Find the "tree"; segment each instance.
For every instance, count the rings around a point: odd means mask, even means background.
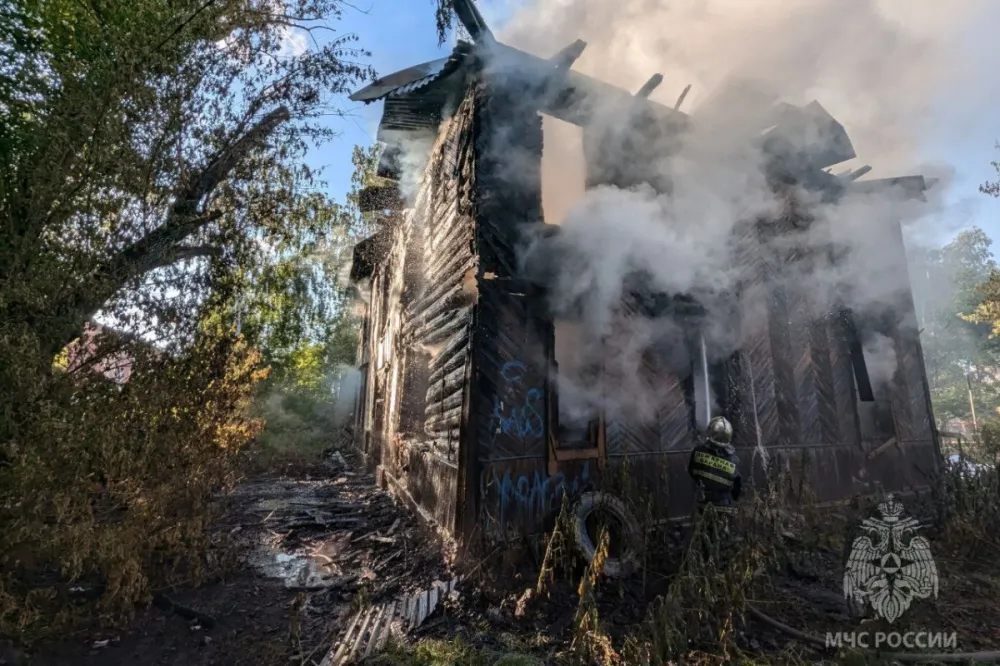
[[[354,245],[375,231],[374,216],[360,210],[361,189],[373,183],[381,150],[377,144],[367,148],[356,146],[352,154],[354,169],[345,205],[336,207],[339,233],[329,236],[312,252],[270,267],[281,273],[272,280],[255,280],[247,291],[248,302],[240,307],[249,313],[246,325],[258,331],[264,354],[273,371],[268,381],[260,386],[256,407],[267,423],[261,438],[264,449],[305,451],[329,446],[338,418],[346,416],[348,410],[337,400],[349,400],[354,397],[337,389],[355,361],[360,322],[353,312],[352,301],[355,295],[346,281],[345,268],[350,265]]]
[[[1000,363],[996,360],[1000,353],[1000,270],[988,250],[990,242],[983,232],[977,229],[982,238],[974,263],[977,270],[965,272],[962,284],[967,295],[964,304],[962,320],[975,327],[979,337],[980,347],[988,358],[978,358],[979,364],[974,373],[977,385],[972,388],[974,393],[985,394],[985,404],[979,405],[980,398],[977,394],[977,406],[984,418],[996,418],[1000,408]],[[1000,198],[1000,179],[983,183],[979,188],[981,192],[995,198]],[[1000,162],[994,161],[991,164],[1000,176]],[[976,283],[973,289],[967,289],[970,283]]]
[[[324,26],[340,14],[341,0],[0,0],[0,387],[0,633],[27,636],[30,630],[56,631],[67,610],[57,592],[80,577],[104,588],[100,614],[124,610],[179,571],[194,578],[205,571],[207,501],[219,485],[232,477],[234,454],[255,437],[261,423],[249,416],[250,399],[267,374],[258,346],[274,338],[293,347],[313,320],[276,319],[238,335],[240,308],[264,292],[275,299],[272,310],[279,313],[314,285],[294,268],[353,223],[325,196],[301,156],[309,145],[331,136],[322,116],[332,114],[331,96],[346,91],[370,74],[349,38],[325,38]],[[132,378],[122,387],[78,371],[54,371],[54,357],[98,314],[139,335],[111,336],[100,343],[135,359]],[[296,47],[295,34],[313,39],[306,52]]]
[[[309,143],[331,135],[318,119],[331,111],[328,98],[352,87],[371,72],[355,61],[365,53],[351,47],[350,37],[338,37],[301,53],[289,53],[288,36],[293,29],[319,33],[325,21],[340,16],[340,0],[294,0],[288,5],[270,0],[110,0],[101,2],[6,0],[0,20],[18,38],[18,56],[5,62],[0,107],[12,110],[0,123],[3,190],[0,194],[0,318],[31,331],[45,355],[53,355],[80,332],[85,321],[140,287],[147,293],[205,291],[212,269],[260,263],[270,249],[284,252],[321,239],[335,219],[300,158]],[[145,307],[165,306],[158,320],[178,324],[168,301],[146,299]]]
[[[350,265],[354,246],[374,231],[374,217],[360,211],[360,192],[375,176],[381,148],[376,144],[367,148],[355,146],[352,153],[353,172],[349,191],[344,204],[329,203],[326,214],[333,218],[327,233],[310,245],[286,252],[263,265],[248,265],[243,273],[241,297],[235,306],[243,333],[260,342],[265,359],[276,369],[272,380],[283,384],[286,372],[292,372],[291,357],[302,352],[300,347],[314,345],[325,348],[329,340],[345,335],[345,328],[358,324],[351,314],[350,300],[353,296],[344,270]],[[353,347],[350,359],[339,353],[337,363],[353,363]]]
[[[992,338],[990,324],[976,316],[983,306],[984,294],[980,288],[998,268],[990,250],[992,241],[980,228],[973,228],[958,234],[950,243],[939,250],[918,253],[911,263],[917,309],[923,331],[922,337],[925,360],[936,416],[943,420],[970,417],[969,386],[971,382],[978,415],[993,410],[997,403],[997,390],[992,383],[992,378],[1000,369],[1000,341]]]
[[[474,0],[435,0],[436,6],[435,18],[438,33],[439,45],[445,42],[451,30],[455,27],[456,9],[456,4],[471,5]]]

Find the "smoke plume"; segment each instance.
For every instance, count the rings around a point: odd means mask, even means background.
[[[866,364],[872,384],[876,386],[891,382],[897,366],[896,354],[892,338],[876,333],[868,343],[864,345]]]
[[[681,89],[693,86],[681,109],[694,119],[678,153],[654,167],[672,187],[669,197],[648,187],[585,189],[583,140],[579,127],[544,118],[543,199],[546,221],[562,226],[559,236],[533,244],[524,260],[558,256],[545,262],[556,273],[553,306],[558,314],[583,313],[581,351],[596,354],[619,386],[602,388],[603,396],[643,396],[641,353],[664,338],[667,322],[647,322],[631,331],[610,357],[602,345],[620,326],[619,308],[629,280],[639,274],[653,292],[700,295],[710,306],[707,337],[729,341],[730,350],[715,343],[716,353],[732,352],[738,344],[737,321],[728,310],[711,311],[712,296],[733,291],[744,276],[732,267],[742,248],[732,240],[740,225],[752,220],[792,217],[790,207],[804,207],[814,223],[767,240],[763,259],[799,254],[794,273],[783,278],[796,307],[817,316],[827,313],[834,293],[855,311],[879,313],[908,287],[905,257],[886,256],[886,249],[898,247],[896,223],[924,220],[940,206],[941,183],[922,205],[904,197],[850,196],[834,203],[812,200],[802,191],[775,192],[764,172],[764,158],[752,141],[766,127],[775,101],[803,106],[816,99],[845,128],[859,158],[831,167],[837,173],[868,163],[874,167],[872,178],[921,174],[937,178],[950,172],[946,165],[917,165],[915,150],[935,93],[957,67],[962,32],[985,7],[985,0],[944,3],[930,0],[678,0],[667,2],[648,0],[526,0],[498,36],[505,43],[546,58],[578,38],[588,45],[573,69],[635,92],[656,72],[664,79],[650,98],[672,107]],[[743,293],[739,313],[744,325],[766,315],[765,294]],[[612,143],[601,155],[602,162],[628,165],[634,156]],[[581,379],[580,386],[561,395],[590,403],[595,399]],[[595,123],[609,129],[622,121],[617,109]],[[643,401],[622,401],[650,417]],[[896,360],[876,365],[891,376]],[[838,261],[829,260],[830,242],[837,248]]]

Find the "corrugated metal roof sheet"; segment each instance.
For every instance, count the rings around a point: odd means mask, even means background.
[[[420,64],[380,78],[368,86],[349,96],[352,101],[361,101],[367,104],[388,97],[400,97],[409,95],[434,82],[444,78],[453,73],[458,69],[472,50],[472,45],[460,40],[453,51],[448,57]]]
[[[408,68],[381,78],[350,96],[350,100],[370,103],[384,99],[384,106],[378,132],[377,139],[387,145],[379,164],[379,176],[398,178],[399,165],[394,164],[394,154],[398,152],[401,132],[411,136],[415,132],[434,134],[442,121],[444,108],[454,91],[455,83],[460,77],[453,77],[460,69],[474,48],[469,42],[459,41],[449,56]]]

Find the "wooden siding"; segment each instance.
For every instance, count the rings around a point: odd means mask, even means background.
[[[368,447],[409,497],[453,535],[539,533],[558,509],[561,496],[594,487],[597,460],[562,461],[549,473],[552,430],[554,335],[543,293],[518,275],[518,250],[525,230],[542,223],[540,160],[542,141],[540,117],[520,101],[528,97],[502,80],[476,83],[441,129],[410,211],[388,223],[391,249],[374,271],[367,323],[364,423],[374,442]],[[719,409],[734,421],[737,445],[747,468],[763,448],[772,460],[805,476],[819,500],[834,500],[881,486],[896,490],[921,482],[914,470],[933,468],[935,438],[910,293],[905,289],[881,330],[894,341],[898,366],[885,398],[891,405],[898,445],[869,461],[872,442],[863,440],[848,317],[831,295],[808,292],[794,278],[827,256],[801,249],[792,239],[809,223],[792,212],[781,219],[748,221],[733,229],[739,287],[729,297],[737,311],[738,341],[712,353],[710,374]],[[653,409],[607,414],[604,445],[614,467],[640,456],[638,480],[661,495],[654,499],[673,517],[688,513],[692,492],[686,474],[687,453],[695,443],[693,372],[652,345],[634,372]],[[619,314],[624,329],[631,318],[661,316],[647,300],[628,297]],[[902,240],[894,226],[883,243],[896,270],[906,270]],[[587,181],[640,178],[602,164],[589,167]],[[696,322],[686,320],[678,340],[665,342],[690,349]],[[607,362],[604,380],[615,387],[614,362]],[[607,138],[590,133],[591,148]],[[822,228],[811,228],[812,247]]]
[[[472,247],[473,231],[469,193],[472,163],[471,144],[474,98],[469,94],[449,122],[444,125],[428,165],[411,219],[409,258],[412,280],[419,280],[421,288],[416,290],[408,307],[403,336],[405,344],[412,352],[415,369],[411,375],[410,393],[423,393],[423,434],[436,455],[453,464],[457,463],[464,390],[465,367],[468,357],[472,299],[475,295],[469,291],[469,277],[478,263]]]
[[[548,476],[546,466],[548,411],[552,323],[543,319],[544,301],[517,277],[517,249],[526,228],[542,223],[541,196],[541,117],[521,103],[530,96],[498,79],[489,84],[477,88],[474,195],[476,210],[475,245],[479,261],[469,435],[462,443],[468,447],[470,483],[475,478],[476,523],[484,533],[496,535],[510,528],[520,532],[537,532],[557,501],[565,480]]]
[[[385,216],[380,223],[389,248],[374,271],[361,355],[369,360],[366,371],[362,444],[371,464],[380,466],[390,488],[413,502],[446,533],[453,533],[457,515],[458,453],[462,407],[466,390],[465,371],[468,360],[473,293],[468,293],[469,276],[477,264],[473,248],[473,224],[469,182],[473,160],[471,143],[474,99],[471,94],[450,119],[442,124],[410,209]]]

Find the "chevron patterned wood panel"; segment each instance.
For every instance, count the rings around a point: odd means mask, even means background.
[[[743,309],[741,336],[742,367],[745,385],[746,408],[741,426],[753,433],[754,445],[767,446],[777,445],[780,438],[775,366],[773,357],[769,313],[771,290],[775,275],[773,263],[761,252],[758,225],[755,221],[739,224],[734,233],[737,245],[735,261],[741,272],[743,282],[740,296]]]
[[[695,441],[696,435],[692,423],[691,407],[687,400],[681,378],[675,374],[664,371],[659,374],[658,388],[660,392],[659,407],[657,416],[660,450],[667,451],[691,449]]]

